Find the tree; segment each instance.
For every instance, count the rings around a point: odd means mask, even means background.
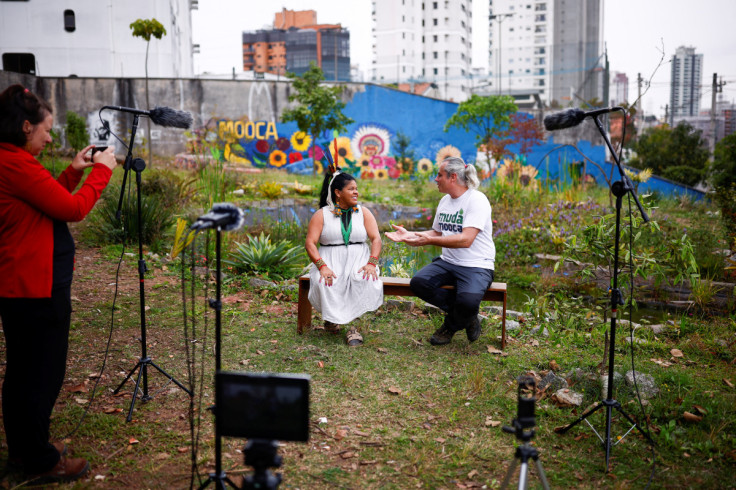
[[[347,126],[355,121],[341,113],[346,104],[339,99],[344,87],[338,86],[330,87],[319,85],[325,79],[322,70],[311,62],[310,69],[301,76],[289,74],[289,78],[293,79],[293,87],[297,93],[289,95],[289,102],[297,101],[300,105],[293,109],[285,110],[282,114],[282,122],[295,121],[299,130],[311,135],[312,155],[315,156],[314,146],[317,138],[325,131],[345,131]]]
[[[701,137],[701,131],[695,129],[685,121],[681,121],[673,130],[667,125],[653,128],[642,134],[633,147],[637,155],[629,163],[634,167],[640,169],[651,168],[654,174],[674,181],[693,186],[704,179],[709,154],[704,141]]]
[[[68,110],[67,114],[66,135],[68,144],[77,152],[89,145],[89,136],[85,119],[74,112]]]
[[[637,133],[636,127],[634,123],[635,116],[637,112],[635,106],[631,106],[627,103],[620,104],[626,111],[625,116],[619,111],[615,111],[609,114],[610,138],[612,144],[617,151],[620,148],[623,135],[625,129],[625,141],[623,141],[623,146],[629,146]],[[623,126],[624,116],[626,123],[625,128]]]
[[[716,143],[713,162],[711,166],[711,173],[709,179],[714,188],[727,188],[736,185],[736,133],[732,133]]]
[[[479,151],[484,150],[488,162],[491,162],[491,155],[496,156],[492,150],[490,145],[492,137],[497,134],[502,134],[509,129],[511,122],[511,115],[517,111],[517,107],[512,97],[507,95],[501,96],[482,96],[475,94],[459,105],[454,115],[445,123],[444,132],[453,127],[458,127],[466,131],[476,133],[476,147]]]
[[[147,43],[146,47],[145,66],[145,82],[146,104],[146,110],[150,110],[148,79],[148,59],[151,36],[160,40],[167,32],[163,25],[154,18],[150,19],[138,19],[129,26],[132,30],[133,37],[142,37]],[[153,156],[152,151],[151,133],[150,120],[147,123],[147,132],[149,160],[152,165]]]
[[[722,220],[729,240],[729,246],[732,250],[736,250],[736,132],[718,141],[716,145],[709,179],[715,190],[715,198],[721,209]]]

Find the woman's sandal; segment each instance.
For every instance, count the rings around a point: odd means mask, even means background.
[[[363,338],[354,326],[348,330],[346,337],[347,344],[350,346],[358,346],[363,344]]]
[[[327,333],[334,334],[339,334],[341,330],[341,329],[340,325],[332,322],[326,321],[324,323],[324,329]]]

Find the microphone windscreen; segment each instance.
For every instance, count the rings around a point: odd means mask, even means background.
[[[231,203],[215,203],[212,208],[211,213],[227,214],[231,217],[231,221],[222,227],[222,231],[233,231],[241,228],[244,223],[244,214],[241,208]]]
[[[586,116],[585,112],[577,108],[575,109],[571,109],[546,116],[544,119],[544,125],[546,130],[550,131],[568,128],[576,126],[584,120]]]
[[[167,107],[156,107],[150,111],[149,117],[154,124],[166,127],[172,127],[186,129],[190,128],[193,123],[192,115],[188,112],[175,110]]]

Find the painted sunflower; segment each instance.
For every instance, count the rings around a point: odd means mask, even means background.
[[[519,183],[524,187],[530,190],[538,190],[538,182],[535,177],[538,175],[538,170],[532,165],[522,166],[519,177]]]
[[[366,169],[370,167],[371,157],[362,154],[358,162],[358,167],[364,169]]]
[[[283,151],[279,150],[275,150],[270,153],[269,159],[269,163],[273,166],[279,168],[283,166],[287,163],[287,156]]]
[[[301,152],[306,151],[309,147],[311,143],[311,136],[302,131],[298,131],[293,133],[290,140],[292,146],[295,151]]]
[[[388,170],[385,168],[380,168],[375,170],[375,176],[376,180],[387,180],[388,178]]]
[[[417,171],[421,173],[428,173],[432,171],[433,169],[433,165],[432,161],[427,158],[423,158],[421,159],[420,159],[417,165]]]
[[[334,142],[330,143],[329,148],[334,161],[341,167],[354,163],[355,159],[352,151],[350,138],[344,136],[337,138],[337,157],[336,155]]]
[[[521,166],[518,161],[509,159],[504,159],[503,163],[498,167],[495,174],[498,179],[502,181],[507,181],[512,182],[517,179],[520,174],[521,170]]]
[[[402,162],[401,160],[397,165],[401,172],[407,174],[411,174],[413,170],[413,162],[411,158],[407,157],[405,157]]]
[[[322,163],[318,160],[314,160],[313,167],[313,171],[315,175],[323,175],[324,173],[324,169]]]
[[[451,157],[461,157],[461,153],[460,150],[452,145],[447,145],[439,150],[436,155],[436,161],[438,164],[446,158]]]

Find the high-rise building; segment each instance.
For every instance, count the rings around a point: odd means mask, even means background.
[[[470,97],[471,80],[472,24],[472,0],[372,0],[373,35],[373,64],[370,77],[372,81],[385,84],[415,84],[428,83],[437,88],[439,97],[460,102]]]
[[[695,53],[695,48],[680,46],[676,51],[671,61],[670,119],[672,125],[680,118],[698,116],[700,111],[703,55]]]
[[[49,77],[143,77],[148,72],[149,77],[193,77],[193,54],[197,53],[198,47],[192,44],[191,10],[197,8],[197,3],[190,0],[128,0],[124,2],[101,2],[97,0],[78,0],[66,3],[55,0],[36,0],[32,1],[0,1],[0,51],[3,70]],[[138,19],[157,19],[166,28],[166,35],[160,39],[152,38],[148,46],[144,39],[132,36],[129,24]]]
[[[283,10],[275,14],[274,29],[243,33],[243,70],[283,75],[288,72],[300,75],[307,71],[312,62],[321,68],[327,80],[350,81],[351,75],[349,45],[349,32],[338,24],[317,24],[316,12],[312,10],[302,11]]]
[[[629,102],[628,95],[629,80],[626,74],[618,72],[614,74],[611,83],[612,87],[610,105],[613,106],[617,106]]]
[[[489,51],[489,70],[492,93],[535,93],[548,102],[555,101],[563,105],[570,103],[602,98],[603,72],[601,66],[603,13],[600,0],[488,0],[490,12]]]

